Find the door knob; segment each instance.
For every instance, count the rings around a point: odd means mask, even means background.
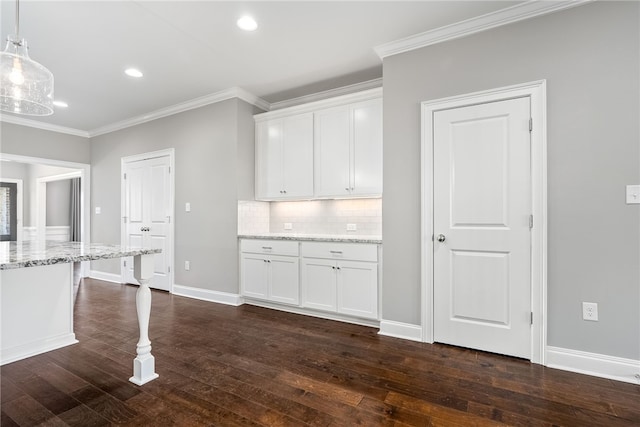
[[[440,233],[437,237],[438,242],[444,242],[446,239],[445,235],[441,234]]]

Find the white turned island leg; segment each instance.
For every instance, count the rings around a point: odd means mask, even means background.
[[[155,361],[154,357],[151,353],[151,343],[148,336],[148,331],[151,307],[151,292],[149,286],[149,280],[153,276],[154,262],[154,254],[138,255],[134,256],[134,277],[139,281],[140,285],[136,295],[136,304],[140,335],[137,345],[137,356],[133,362],[133,375],[129,380],[135,384],[140,386],[150,381],[155,379],[159,376],[155,371]]]

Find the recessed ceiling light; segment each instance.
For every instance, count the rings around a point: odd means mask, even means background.
[[[129,68],[125,70],[125,74],[126,74],[131,77],[138,78],[139,78],[143,77],[143,73],[139,70],[134,68]]]
[[[257,29],[257,23],[252,17],[248,16],[244,16],[237,20],[237,26],[243,30],[248,31],[253,31]]]
[[[68,104],[66,102],[58,100],[54,101],[53,100],[53,105],[58,106],[56,107],[67,108],[68,106]]]

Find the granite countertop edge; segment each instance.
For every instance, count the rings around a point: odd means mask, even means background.
[[[302,241],[332,242],[355,243],[363,243],[382,244],[382,236],[370,236],[320,235],[291,234],[271,233],[265,233],[263,234],[239,234],[238,239],[258,239],[279,240]]]
[[[75,246],[64,249],[64,245],[57,245],[56,253],[50,253],[39,251],[35,251],[30,255],[28,251],[20,255],[20,260],[15,256],[10,256],[8,260],[0,262],[0,270],[7,270],[50,265],[115,258],[140,255],[160,253],[162,249],[140,248],[128,248],[115,245],[101,245],[89,244],[81,247]]]

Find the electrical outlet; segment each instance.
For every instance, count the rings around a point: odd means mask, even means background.
[[[348,223],[346,226],[346,230],[349,231],[356,231],[357,229],[357,225],[353,223]]]
[[[293,226],[292,228],[292,223],[284,223],[284,230],[292,230]]]
[[[583,320],[592,321],[598,321],[598,307],[597,303],[584,302],[582,303],[583,315]]]
[[[190,261],[185,261],[184,264],[184,269],[187,271],[191,270],[190,269]]]

